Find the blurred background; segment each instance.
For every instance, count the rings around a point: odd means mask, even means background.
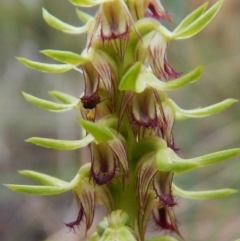
[[[18,62],[15,57],[19,56],[38,61],[52,62],[38,52],[45,49],[69,50],[80,54],[87,37],[66,35],[49,27],[42,19],[41,8],[45,8],[51,13],[64,21],[71,23],[77,26],[81,24],[76,16],[74,7],[67,0],[1,0],[0,17],[0,183],[19,183],[24,184],[30,182],[18,174],[18,170],[29,169],[49,174],[69,181],[76,172],[84,158],[84,150],[67,152],[44,149],[24,142],[29,137],[36,136],[66,139],[78,139],[81,133],[76,119],[80,114],[74,111],[59,114],[43,111],[32,106],[24,100],[21,92],[23,91],[41,98],[50,98],[47,91],[56,90],[61,91],[78,97],[83,90],[83,83],[81,75],[73,71],[59,75],[41,73],[27,68]],[[168,94],[182,107],[188,109],[207,106],[228,98],[240,99],[240,1],[226,1],[215,19],[199,34],[189,40],[172,42],[169,47],[168,58],[170,65],[177,71],[186,73],[200,64],[205,68],[202,78],[198,82]],[[75,219],[77,212],[77,206],[71,193],[49,197],[38,197],[15,193],[0,185],[0,240],[9,241],[35,241],[50,240],[54,241],[79,240],[82,236],[82,228],[75,234],[68,231],[64,224]],[[178,205],[175,209],[180,230],[187,241],[232,241],[240,237],[240,194],[236,194],[225,199],[220,199],[212,201],[200,201],[177,198]],[[180,148],[179,156],[186,158],[194,157],[216,151],[240,146],[240,104],[238,103],[219,115],[201,119],[193,119],[175,123],[174,134],[176,141],[176,146]],[[184,174],[175,176],[175,182],[181,187],[187,190],[202,190],[228,187],[240,189],[240,171],[239,156],[224,163]],[[173,22],[168,26],[173,30],[186,15],[206,1],[203,0],[161,0],[166,10],[173,13]],[[213,5],[216,1],[209,0],[209,5]],[[149,232],[155,229],[150,227]]]

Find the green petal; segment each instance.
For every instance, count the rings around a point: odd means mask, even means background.
[[[31,179],[44,185],[51,186],[65,186],[69,185],[69,183],[57,178],[53,177],[49,175],[33,171],[29,170],[21,170],[23,171],[19,171],[19,173]]]
[[[178,241],[178,240],[170,236],[158,236],[145,240],[148,241]]]
[[[87,146],[88,144],[94,140],[92,136],[91,135],[87,135],[86,137],[80,140],[73,140],[75,141],[69,140],[61,140],[45,138],[33,137],[26,140],[26,142],[28,142],[42,147],[55,149],[62,150],[72,150],[79,149],[79,148]]]
[[[73,65],[79,65],[84,63],[90,60],[88,59],[90,58],[82,57],[82,56],[72,52],[68,51],[49,50],[48,50],[44,50],[40,52],[47,56],[55,60],[65,63]]]
[[[87,23],[89,21],[93,19],[93,16],[90,15],[84,12],[79,10],[80,9],[76,9],[76,12],[79,18],[83,23]]]
[[[175,115],[176,115],[176,119],[181,120],[188,118],[197,118],[206,117],[210,115],[217,114],[223,111],[229,107],[233,104],[239,101],[235,99],[228,99],[219,103],[203,108],[196,109],[192,110],[186,110],[182,109],[175,104],[172,100],[169,100],[170,104],[172,105],[176,112]]]
[[[147,76],[147,83],[152,87],[160,91],[174,90],[175,89],[179,88],[189,83],[190,83],[194,82],[198,80],[202,74],[202,66],[199,66],[194,70],[187,74],[182,76],[181,77],[168,82],[165,82],[161,81],[155,77],[152,73],[148,73]]]
[[[22,185],[6,184],[5,186],[11,189],[11,190],[19,192],[28,194],[41,195],[53,195],[60,194],[67,191],[71,189],[69,186],[62,187],[54,186],[38,186],[26,185]]]
[[[103,142],[106,142],[113,139],[114,137],[112,133],[109,128],[105,127],[105,126],[100,124],[94,123],[93,122],[81,119],[79,121],[82,127],[89,133],[93,136],[97,144],[99,144]]]
[[[124,75],[121,80],[119,86],[119,90],[122,91],[126,90],[135,92],[140,93],[144,90],[146,86],[146,82],[145,81],[141,76],[140,71],[141,73],[142,63],[140,62],[136,62]]]
[[[76,106],[77,106],[78,102],[78,101],[74,103],[70,104],[61,104],[50,101],[44,100],[33,96],[24,92],[22,92],[25,99],[30,103],[40,108],[51,111],[58,112],[66,111],[72,109]]]
[[[212,199],[223,198],[236,193],[239,190],[231,189],[223,189],[217,190],[199,191],[186,191],[182,189],[181,189],[174,184],[172,184],[172,188],[174,195],[178,195],[186,198],[195,199]]]
[[[198,18],[201,16],[206,9],[208,5],[208,2],[206,2],[194,11],[191,13],[186,17],[182,21],[177,27],[174,31],[174,33],[176,33],[180,32],[190,25],[191,24]]]
[[[42,10],[44,19],[48,24],[49,25],[54,28],[62,31],[68,33],[74,34],[78,34],[85,33],[88,29],[88,24],[83,25],[85,26],[79,27],[75,27],[60,20],[52,15],[46,10],[43,8]]]
[[[188,161],[195,162],[199,164],[202,167],[208,166],[225,160],[231,157],[233,157],[239,154],[240,152],[240,148],[235,148],[237,149],[231,149],[217,152],[213,153],[198,157],[190,159],[188,159]]]
[[[178,30],[173,32],[172,37],[174,39],[183,39],[188,38],[193,36],[199,32],[212,20],[219,10],[224,0],[220,0],[207,11],[190,24],[184,28],[179,30],[180,29],[176,29]]]
[[[17,58],[20,62],[24,64],[28,67],[42,72],[55,73],[62,73],[70,70],[75,66],[68,64],[47,64],[33,61],[23,58]]]
[[[79,99],[73,96],[66,94],[62,92],[56,91],[51,91],[49,92],[48,92],[51,96],[65,104],[72,104],[77,102],[78,100],[79,102]]]
[[[151,32],[151,31],[156,30],[159,28],[159,21],[155,20],[157,19],[149,18],[144,18],[140,19],[135,22],[135,26],[132,26],[131,29],[130,33],[129,42],[128,48],[133,50],[134,49],[136,48],[138,42],[143,40],[142,39],[141,36],[144,36]],[[135,32],[135,28],[139,30]]]

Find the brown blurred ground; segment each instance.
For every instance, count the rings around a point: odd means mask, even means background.
[[[49,10],[52,14],[67,22],[78,25],[78,20],[74,13],[74,7],[65,0],[17,0],[2,0],[0,12],[0,183],[29,183],[17,173],[17,170],[28,169],[45,172],[69,180],[74,175],[82,159],[80,151],[70,152],[63,152],[53,151],[33,146],[24,142],[28,137],[38,136],[67,139],[75,139],[79,137],[80,131],[75,119],[78,113],[71,113],[55,114],[37,109],[24,101],[21,94],[21,90],[42,98],[47,98],[47,92],[54,89],[78,96],[82,91],[82,83],[81,76],[73,72],[60,75],[53,75],[36,72],[23,66],[14,57],[21,56],[40,61],[47,61],[37,51],[50,48],[81,52],[86,37],[68,36],[52,29],[45,24],[41,16],[41,6]],[[197,82],[177,91],[171,92],[171,97],[181,106],[186,109],[209,105],[230,97],[240,99],[240,1],[226,1],[218,14],[208,27],[196,36],[188,40],[170,43],[168,59],[175,70],[187,72],[202,64],[204,68],[203,77]],[[52,240],[61,241],[79,239],[80,234],[72,234],[64,227],[63,223],[75,219],[77,208],[70,193],[54,197],[41,197],[29,196],[11,192],[4,187],[0,185],[0,240],[9,241],[41,241],[52,235],[56,234]],[[197,201],[178,198],[179,205],[176,209],[180,229],[187,241],[232,241],[240,237],[240,194],[228,198],[211,201]],[[240,106],[238,102],[228,110],[215,116],[197,120],[187,120],[175,124],[174,133],[176,140],[176,144],[180,149],[179,155],[183,157],[192,157],[227,148],[240,147]],[[240,169],[239,158],[234,158],[229,161],[216,166],[174,177],[176,181],[183,188],[191,190],[201,190],[228,187],[240,189]],[[204,2],[199,0],[166,0],[162,2],[168,11],[173,12],[174,20],[170,25],[171,30],[179,23],[181,19]],[[209,1],[210,6],[217,1]]]

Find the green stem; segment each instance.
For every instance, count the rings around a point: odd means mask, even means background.
[[[125,184],[120,187],[118,186],[120,185],[116,185],[113,192],[112,192],[114,200],[115,205],[114,209],[120,209],[124,211],[129,215],[130,221],[130,225],[133,230],[135,229],[135,223],[137,216],[138,205],[135,187],[135,184],[134,173],[129,173],[129,179],[127,180]]]

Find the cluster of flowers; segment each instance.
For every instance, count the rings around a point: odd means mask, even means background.
[[[44,174],[26,170],[20,173],[41,183],[43,186],[8,185],[8,187],[16,191],[40,195],[55,195],[69,190],[73,190],[79,209],[77,220],[66,224],[70,229],[80,225],[81,221],[85,221],[86,231],[91,227],[94,216],[95,205],[105,205],[109,214],[98,226],[96,232],[88,239],[101,241],[114,240],[144,240],[147,224],[151,214],[155,223],[163,229],[173,231],[181,238],[173,208],[176,204],[175,195],[191,198],[216,198],[232,194],[236,191],[232,189],[226,189],[201,192],[191,192],[182,190],[173,183],[174,173],[182,173],[193,169],[210,165],[226,159],[239,153],[240,149],[233,149],[214,153],[190,159],[182,159],[177,154],[172,129],[175,120],[203,117],[218,113],[233,104],[237,100],[229,99],[208,107],[192,110],[183,110],[164,92],[176,89],[198,80],[201,75],[202,70],[201,66],[184,75],[175,71],[169,64],[167,60],[167,49],[171,40],[186,39],[196,34],[208,24],[218,11],[224,0],[219,1],[206,11],[207,3],[201,6],[185,18],[173,32],[164,27],[164,22],[171,20],[171,14],[166,12],[159,0],[69,0],[76,6],[85,7],[100,6],[94,17],[77,9],[77,15],[85,24],[81,27],[76,27],[63,22],[43,9],[43,17],[50,26],[69,34],[78,34],[87,33],[87,41],[86,46],[81,55],[66,51],[46,50],[41,52],[63,64],[45,64],[21,58],[18,59],[29,67],[42,71],[53,73],[59,73],[74,69],[83,75],[85,87],[80,99],[57,91],[49,92],[59,103],[45,100],[23,93],[26,100],[38,107],[57,112],[65,111],[76,108],[80,108],[82,118],[78,121],[87,134],[80,140],[58,140],[34,137],[26,141],[44,147],[65,150],[71,150],[88,146],[89,150],[89,163],[82,166],[70,183]],[[160,236],[157,240],[176,240],[168,236]]]

